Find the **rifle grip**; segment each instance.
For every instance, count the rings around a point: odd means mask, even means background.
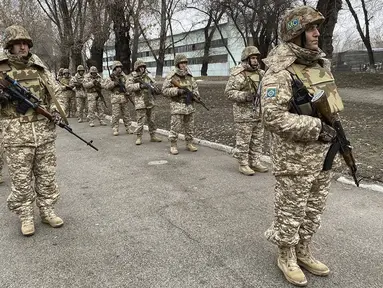
[[[338,142],[336,142],[332,144],[326,155],[322,170],[324,171],[328,171],[332,169],[333,162],[336,155],[339,152],[340,148],[340,143]]]

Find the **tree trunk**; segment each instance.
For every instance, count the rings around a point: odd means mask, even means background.
[[[134,27],[134,31],[132,47],[132,54],[131,52],[132,64],[131,62],[132,69],[130,70],[133,70],[134,64],[137,60],[138,49],[139,39],[140,35],[141,35],[139,27],[139,24],[135,24]]]
[[[331,59],[333,52],[333,46],[332,42],[333,38],[333,33],[335,26],[337,22],[339,12],[342,7],[342,0],[319,0],[317,4],[317,8],[324,16],[326,18],[320,29],[319,45],[322,50],[327,54],[327,58]]]
[[[161,15],[160,24],[161,22],[159,45],[158,58],[157,60],[156,75],[162,77],[163,73],[164,61],[165,57],[166,35],[166,24],[167,20],[171,22],[171,19],[167,19],[167,9],[166,0],[161,0]]]
[[[69,70],[72,71],[76,71],[76,67],[79,65],[83,64],[82,57],[82,53],[83,43],[82,43],[79,41],[78,40],[71,48],[71,52]]]
[[[104,46],[105,42],[103,39],[99,38],[95,38],[90,49],[90,51],[91,55],[89,60],[87,61],[89,66],[93,66],[97,67],[98,71],[102,72],[103,70],[103,58]]]

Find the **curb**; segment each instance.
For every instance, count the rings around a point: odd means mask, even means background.
[[[206,147],[225,152],[232,156],[234,155],[235,148],[230,146],[219,143],[201,139],[197,138],[193,138],[193,143],[202,146]],[[383,193],[383,186],[376,184],[368,184],[360,183],[359,187],[365,189]],[[338,182],[356,187],[354,181],[349,179],[344,176],[340,176],[335,180]],[[268,164],[272,164],[270,156],[265,155],[261,155],[260,160]],[[170,131],[162,129],[156,129],[156,133],[164,136],[168,136]],[[184,134],[179,134],[178,139],[184,141],[185,139]],[[144,130],[148,132],[148,126],[144,124]],[[138,123],[133,121],[132,126],[136,127]],[[107,115],[106,118],[111,122],[111,116]],[[124,122],[120,119],[120,123]]]

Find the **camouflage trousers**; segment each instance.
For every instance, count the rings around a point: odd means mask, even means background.
[[[262,154],[263,136],[263,128],[262,124],[259,120],[258,122],[235,122],[236,136],[236,147],[234,155],[235,158],[238,159],[240,165],[247,165],[258,162],[261,154]]]
[[[325,208],[326,200],[329,193],[330,182],[332,174],[332,171],[322,171],[317,173],[308,175],[282,175],[276,176],[274,211],[274,220],[271,226],[265,233],[266,238],[271,242],[279,246],[295,246],[300,239],[307,241],[311,240],[312,236],[316,233],[320,226],[321,216]]]
[[[155,115],[153,109],[154,108],[145,108],[141,109],[136,109],[137,127],[134,133],[138,135],[142,135],[143,133],[143,127],[145,123],[145,118],[146,118],[148,125],[149,132],[150,134],[155,132],[157,128],[154,122]]]
[[[63,97],[64,111],[67,117],[75,117],[76,111],[77,110],[76,103],[76,98],[74,93],[73,93],[70,95],[69,93]]]
[[[76,97],[77,115],[78,119],[85,120],[87,116],[87,98],[85,97]]]
[[[0,147],[0,176],[2,176],[2,171],[4,164],[4,146],[1,140]]]
[[[118,128],[119,126],[119,119],[122,118],[124,124],[127,129],[130,126],[132,121],[131,118],[129,110],[128,103],[126,102],[124,103],[115,103],[111,105],[112,107],[112,117],[111,124],[112,128]]]
[[[171,123],[170,131],[168,139],[173,142],[173,141],[177,141],[178,137],[178,134],[182,132],[183,128],[184,129],[185,136],[185,140],[190,143],[193,139],[194,125],[194,113],[189,113],[191,114],[172,114],[171,117]]]
[[[37,147],[27,146],[5,147],[6,160],[9,164],[8,166],[11,184],[11,193],[7,200],[9,209],[17,214],[30,210],[35,200],[37,205],[40,210],[52,208],[60,196],[55,176],[56,174],[56,151],[54,142],[49,142]],[[31,183],[34,175],[34,185]]]
[[[101,98],[97,98],[97,93],[89,93],[87,94],[88,104],[88,115],[89,121],[93,121],[97,118],[98,118],[101,122],[105,120],[105,105],[102,100]],[[97,113],[97,117],[96,116],[96,111]]]

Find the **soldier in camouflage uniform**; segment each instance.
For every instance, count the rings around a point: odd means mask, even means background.
[[[186,103],[187,91],[181,87],[184,87],[192,91],[194,97],[200,100],[200,97],[197,84],[190,72],[187,66],[188,61],[186,56],[182,54],[176,54],[174,61],[175,69],[168,74],[163,84],[162,93],[165,97],[169,97],[171,100],[170,106],[171,114],[171,125],[169,137],[170,143],[171,141],[170,153],[174,155],[178,154],[177,141],[179,133],[183,130],[185,130],[186,149],[193,152],[197,152],[197,148],[192,144],[194,127],[194,114],[195,112],[194,101],[187,105]],[[173,84],[172,81],[179,83],[180,88]]]
[[[3,137],[1,129],[0,131],[0,184],[4,182],[3,177],[3,173],[2,173],[4,165],[4,154]]]
[[[162,93],[156,85],[154,78],[150,75],[146,69],[146,64],[141,60],[137,60],[134,64],[134,70],[129,77],[126,86],[127,91],[134,95],[134,98],[137,122],[137,127],[135,133],[137,137],[135,145],[141,145],[142,143],[143,125],[144,127],[145,118],[147,119],[150,137],[152,142],[161,142],[162,140],[155,136],[156,126],[154,120],[154,95],[158,95]]]
[[[60,81],[63,76],[63,74],[64,68],[59,68],[59,70],[57,76],[57,81]]]
[[[120,61],[115,61],[112,66],[112,73],[109,79],[107,79],[104,85],[104,88],[111,91],[112,119],[111,123],[114,137],[119,135],[119,120],[121,116],[126,129],[127,134],[132,134],[133,129],[131,126],[132,121],[129,110],[128,103],[127,99],[125,95],[125,85],[127,78],[125,74],[122,70],[123,66]]]
[[[98,74],[98,70],[95,66],[91,66],[88,74],[84,77],[83,85],[86,90],[88,103],[88,110],[89,126],[94,128],[94,121],[96,117],[95,113],[97,112],[97,117],[99,120],[101,126],[106,126],[104,109],[105,111],[105,105],[103,102],[102,97],[101,87],[103,86],[102,81],[102,77]]]
[[[33,235],[35,230],[34,223],[33,203],[36,199],[36,204],[39,209],[42,221],[53,227],[59,227],[63,226],[63,220],[55,214],[54,205],[60,196],[56,179],[56,156],[55,141],[56,137],[55,124],[59,123],[62,119],[58,111],[62,112],[62,116],[65,118],[58,101],[61,91],[60,87],[40,59],[29,51],[34,44],[27,31],[21,26],[14,25],[5,29],[4,38],[4,48],[6,52],[0,54],[0,70],[16,80],[41,100],[40,105],[51,111],[55,121],[51,122],[30,108],[25,114],[21,114],[16,111],[17,102],[9,100],[4,93],[0,95],[1,108],[0,113],[4,139],[3,143],[11,181],[11,193],[7,200],[9,209],[19,215],[21,223],[21,231],[23,235],[28,236]]]
[[[75,114],[75,110],[72,110],[73,106],[73,102],[75,102],[75,96],[74,87],[73,83],[70,83],[71,79],[69,69],[64,69],[62,78],[59,81],[61,86],[63,98],[63,108],[65,112],[67,117],[69,117]]]
[[[301,6],[288,11],[283,18],[281,25],[281,37],[284,42],[272,50],[267,58],[263,60],[268,68],[262,81],[263,121],[266,129],[270,131],[272,136],[271,154],[273,163],[273,173],[276,177],[274,220],[271,226],[265,233],[267,239],[278,246],[278,265],[287,280],[297,286],[304,286],[308,283],[301,267],[316,275],[325,276],[329,274],[329,269],[326,265],[315,259],[310,250],[311,239],[320,227],[321,215],[324,211],[330,185],[331,171],[322,171],[324,160],[331,143],[336,136],[335,130],[321,121],[321,119],[313,116],[310,101],[306,113],[297,114],[292,108],[291,102],[293,97],[292,80],[297,79],[301,80],[312,95],[320,88],[326,92],[328,99],[333,98],[341,103],[333,77],[330,71],[329,61],[324,58],[324,53],[318,48],[318,40],[319,34],[318,27],[324,20],[323,15],[315,9],[308,6]],[[337,113],[336,108],[343,105],[333,105],[332,112]]]
[[[77,73],[71,78],[70,82],[70,86],[75,88],[75,92],[77,111],[78,122],[80,123],[84,121],[86,117],[87,113],[87,100],[86,96],[85,89],[83,86],[83,83],[85,75],[85,70],[83,65],[78,65],[77,69]]]
[[[226,86],[225,93],[229,99],[233,101],[233,112],[236,131],[236,151],[235,156],[239,161],[239,171],[245,175],[253,175],[255,171],[262,172],[268,172],[267,167],[263,166],[260,161],[260,156],[262,152],[263,136],[263,129],[261,120],[258,89],[261,78],[265,72],[259,68],[257,56],[261,55],[255,46],[248,46],[242,51],[241,60],[241,64],[232,69],[230,78]]]

